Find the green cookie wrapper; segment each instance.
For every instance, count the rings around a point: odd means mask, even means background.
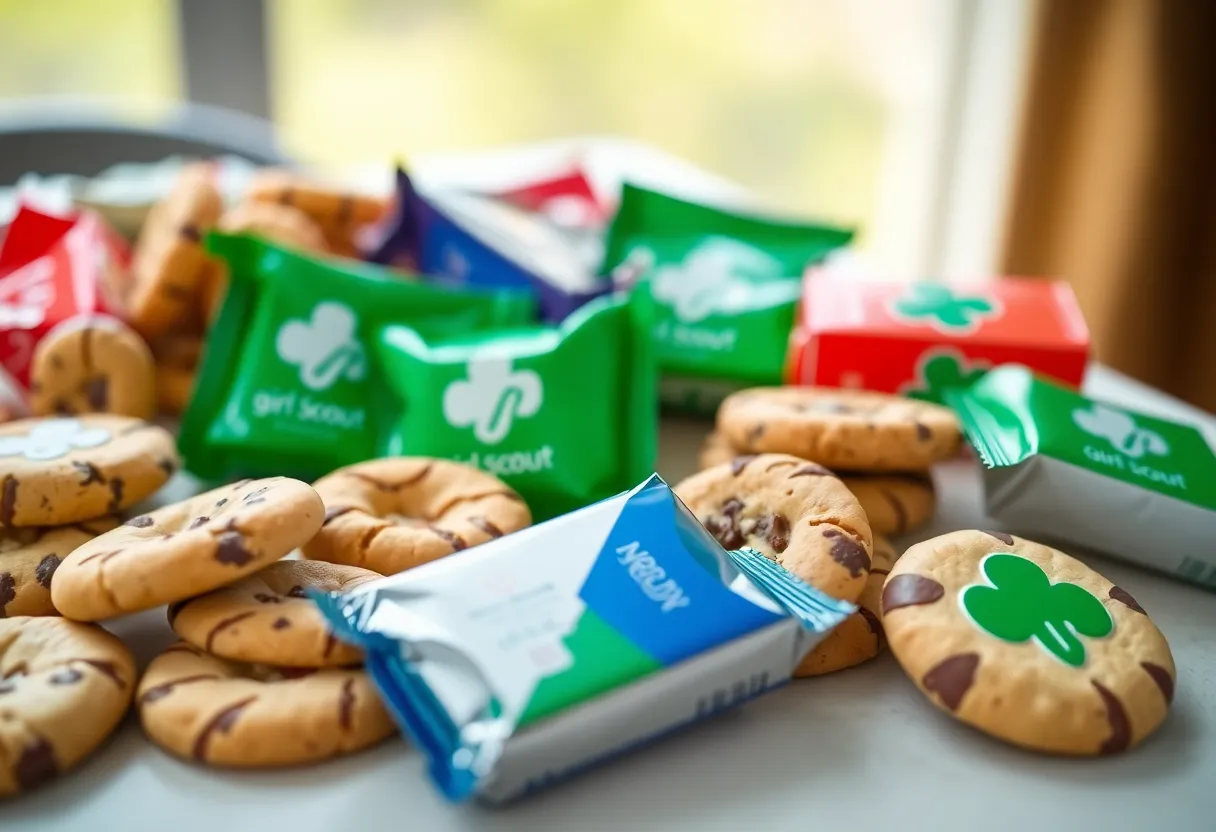
[[[456,291],[404,279],[399,273],[345,259],[311,257],[249,236],[212,233],[207,238],[208,251],[226,261],[231,280],[222,310],[210,332],[191,404],[184,417],[178,445],[189,470],[201,479],[223,479],[238,476],[288,475],[310,480],[341,466],[373,458],[376,448],[375,399],[389,395],[371,359],[371,336],[385,322],[402,322],[454,332],[524,324],[533,318],[534,302],[523,292]]]
[[[649,292],[656,305],[652,335],[663,381],[662,404],[678,410],[708,414],[732,390],[748,386],[781,384],[804,268],[851,242],[853,230],[752,216],[686,201],[626,183],[617,215],[609,229],[601,273],[612,273],[621,282],[637,281],[637,291]]]
[[[1216,590],[1216,559],[1211,542],[1216,539],[1216,456],[1198,428],[1093,400],[1037,376],[1024,367],[1008,365],[993,370],[965,391],[949,390],[945,394],[986,467],[984,474],[986,512],[1006,529],[1033,538],[1054,540],[1109,554]]]
[[[377,350],[389,389],[396,395],[381,422],[391,426],[378,448],[382,455],[420,455],[454,459],[478,467],[503,479],[526,499],[535,517],[542,520],[615,494],[652,472],[657,445],[656,374],[649,333],[651,317],[648,294],[610,295],[583,306],[558,326],[540,326],[434,337],[408,326],[387,325],[377,335]]]

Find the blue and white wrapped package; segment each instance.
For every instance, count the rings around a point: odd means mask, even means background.
[[[725,552],[657,475],[628,492],[419,568],[316,599],[338,636],[364,648],[369,669],[389,709],[428,758],[433,779],[447,798],[495,803],[510,800],[603,759],[744,702],[788,681],[793,669],[820,640],[857,608],[816,591],[755,551]]]

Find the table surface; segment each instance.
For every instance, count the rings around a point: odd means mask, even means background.
[[[799,681],[736,710],[568,781],[504,810],[447,805],[429,785],[421,755],[397,738],[362,754],[307,768],[252,772],[211,770],[180,762],[147,742],[131,714],[113,739],[76,770],[41,790],[0,806],[0,829],[87,832],[152,830],[182,832],[274,827],[304,832],[378,823],[405,830],[568,830],[683,829],[764,830],[932,828],[936,830],[1216,829],[1216,597],[1201,590],[1103,557],[1085,555],[1102,573],[1130,591],[1153,616],[1172,646],[1178,669],[1177,697],[1167,723],[1139,748],[1123,756],[1091,760],[1058,759],[1027,753],[987,738],[942,714],[927,702],[887,653],[857,668],[816,679]],[[957,459],[934,471],[942,499],[934,524],[900,543],[984,524],[976,463]],[[1203,421],[1213,445],[1216,421],[1102,368],[1094,368],[1089,392],[1134,407]],[[662,428],[660,472],[672,482],[692,472],[705,423],[666,421]],[[106,624],[131,646],[142,666],[172,639],[162,608]]]

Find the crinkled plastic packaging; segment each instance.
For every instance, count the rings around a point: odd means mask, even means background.
[[[986,512],[1011,531],[1093,549],[1216,590],[1216,457],[1203,433],[1194,426],[1165,420],[1094,400],[1036,376],[1024,367],[1006,366],[995,369],[964,392],[952,390],[945,393],[985,465],[984,477]]]
[[[213,233],[207,238],[208,251],[226,261],[232,278],[221,312],[209,335],[191,404],[184,418],[178,443],[190,471],[203,479],[280,474],[312,479],[337,467],[371,458],[375,452],[377,398],[387,395],[369,355],[371,336],[385,322],[405,322],[462,332],[485,327],[519,325],[533,318],[534,304],[525,293],[455,291],[407,280],[389,271],[346,259],[315,258],[248,236]]]
[[[50,215],[21,204],[7,232],[0,235],[0,365],[23,389],[28,385],[33,351],[44,336],[59,323],[79,316],[99,313],[122,316],[119,299],[126,279],[130,255],[126,244],[98,214],[85,210],[64,216]]]
[[[471,288],[504,288],[530,291],[536,296],[541,319],[558,323],[586,302],[612,291],[610,282],[596,278],[577,246],[547,222],[501,200],[455,191],[420,195],[404,171],[399,169],[393,211],[380,243],[367,257],[371,262],[412,266],[434,283]]]
[[[430,336],[408,326],[392,325],[381,328],[375,344],[388,388],[395,396],[381,422],[388,427],[379,447],[380,455],[416,455],[448,458],[481,468],[503,479],[525,498],[537,518],[551,517],[621,491],[653,470],[656,451],[655,365],[649,339],[649,298],[620,294],[592,301],[560,324]]]
[[[609,230],[602,271],[649,291],[657,302],[653,335],[663,381],[662,398],[664,405],[699,412],[712,412],[727,393],[740,387],[781,383],[804,268],[849,243],[853,231],[740,214],[625,184],[619,209]]]
[[[742,703],[786,682],[803,656],[856,607],[821,594],[752,550],[726,553],[656,475],[630,491],[450,557],[359,587],[348,594],[314,595],[338,636],[364,648],[368,667],[387,706],[427,758],[435,784],[448,799],[503,803],[593,764]]]

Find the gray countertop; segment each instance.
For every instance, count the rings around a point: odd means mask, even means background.
[[[928,703],[887,654],[859,668],[792,684],[746,706],[606,765],[505,810],[449,806],[431,789],[421,756],[399,739],[362,754],[309,768],[260,772],[217,771],[179,762],[146,741],[131,716],[112,741],[74,772],[37,792],[0,806],[0,829],[177,832],[275,828],[297,832],[313,830],[631,830],[635,829],[742,830],[922,829],[945,830],[1216,830],[1216,595],[1106,558],[1077,553],[1136,597],[1166,633],[1178,667],[1177,699],[1165,725],[1139,748],[1123,756],[1093,760],[1054,759],[1010,748],[948,718]],[[901,543],[984,524],[975,462],[958,459],[934,471],[942,499],[934,524]],[[694,470],[697,447],[707,424],[669,421],[662,426],[660,473],[673,482]],[[1141,409],[1205,419],[1099,367],[1091,375],[1090,392]],[[106,624],[131,645],[142,665],[172,638],[161,609]]]

